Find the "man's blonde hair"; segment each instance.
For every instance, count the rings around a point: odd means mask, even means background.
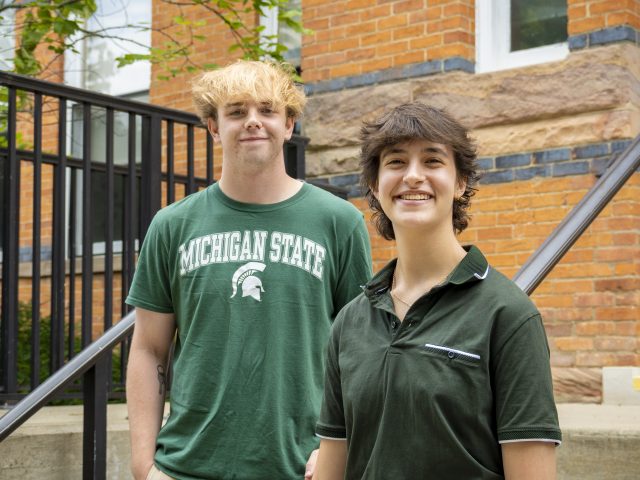
[[[274,62],[239,60],[223,68],[207,72],[196,79],[192,85],[192,92],[195,105],[202,122],[206,124],[209,118],[217,121],[217,109],[231,102],[253,100],[259,103],[268,103],[277,108],[285,108],[286,116],[295,119],[301,116],[306,100],[304,92],[295,84],[291,73],[284,66]]]

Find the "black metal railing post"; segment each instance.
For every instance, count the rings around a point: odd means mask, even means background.
[[[305,153],[309,138],[294,134],[291,139],[284,144],[285,167],[287,172],[291,177],[299,179],[306,179],[305,158]]]
[[[30,386],[33,390],[40,382],[40,353],[41,335],[40,301],[41,293],[40,283],[41,269],[41,205],[42,175],[42,95],[37,92],[34,96],[33,118],[34,126],[34,155],[33,178],[33,211],[32,220],[33,224],[32,237],[32,293],[31,306],[32,319],[31,331]]]
[[[58,161],[54,167],[53,218],[52,245],[51,311],[50,320],[51,324],[50,347],[50,372],[54,372],[63,364],[64,350],[65,280],[65,252],[67,233],[65,228],[66,214],[67,158],[66,146],[67,142],[67,102],[65,98],[60,98],[58,109]]]
[[[2,383],[4,387],[4,393],[13,394],[17,392],[18,291],[19,226],[20,218],[19,214],[20,198],[20,163],[18,159],[16,148],[17,127],[16,123],[17,107],[17,93],[15,88],[8,87],[7,154],[3,172],[3,193],[4,225],[2,225],[3,244],[2,259],[2,294],[1,313],[2,317],[0,322],[2,355]]]
[[[82,278],[81,325],[81,344],[84,349],[92,340],[92,324],[93,270],[92,209],[92,173],[91,142],[92,120],[91,103],[83,102],[82,141],[83,169],[82,174]]]
[[[140,196],[140,242],[144,237],[149,225],[156,212],[160,209],[161,203],[161,149],[162,145],[161,138],[161,120],[158,114],[153,114],[142,118],[142,153],[141,178],[142,182]]]
[[[104,353],[97,361],[83,376],[83,392],[84,396],[83,411],[83,480],[106,480],[107,421],[107,403],[108,391],[106,387],[108,380],[108,354]]]

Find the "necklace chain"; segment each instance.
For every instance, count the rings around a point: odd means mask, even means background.
[[[411,307],[412,305],[404,300],[395,293],[394,294],[394,290],[396,285],[396,272],[395,269],[392,278],[392,283],[390,291],[391,296],[399,301],[403,304],[408,307]]]

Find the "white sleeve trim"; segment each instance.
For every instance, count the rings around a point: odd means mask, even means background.
[[[499,444],[511,443],[522,442],[530,442],[535,441],[542,442],[553,443],[559,446],[562,442],[554,439],[545,439],[535,438],[532,438],[528,439],[523,439],[509,440],[499,441]]]
[[[315,435],[319,438],[323,439],[332,440],[338,440],[345,441],[347,440],[345,436],[344,438],[334,437],[324,436],[316,433]]]

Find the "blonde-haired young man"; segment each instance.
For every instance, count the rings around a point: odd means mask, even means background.
[[[217,183],[159,211],[145,238],[127,303],[136,307],[137,316],[128,367],[127,391],[132,443],[132,468],[135,479],[302,479],[307,457],[317,446],[313,428],[319,411],[323,381],[323,353],[332,320],[343,305],[356,296],[371,274],[369,240],[361,213],[347,202],[317,188],[286,175],[282,144],[291,137],[295,121],[301,114],[306,100],[285,69],[274,63],[241,61],[203,75],[193,85],[194,102],[204,123],[223,150],[222,173]],[[175,335],[176,342],[172,365],[171,414],[162,429],[161,422],[168,354]]]

